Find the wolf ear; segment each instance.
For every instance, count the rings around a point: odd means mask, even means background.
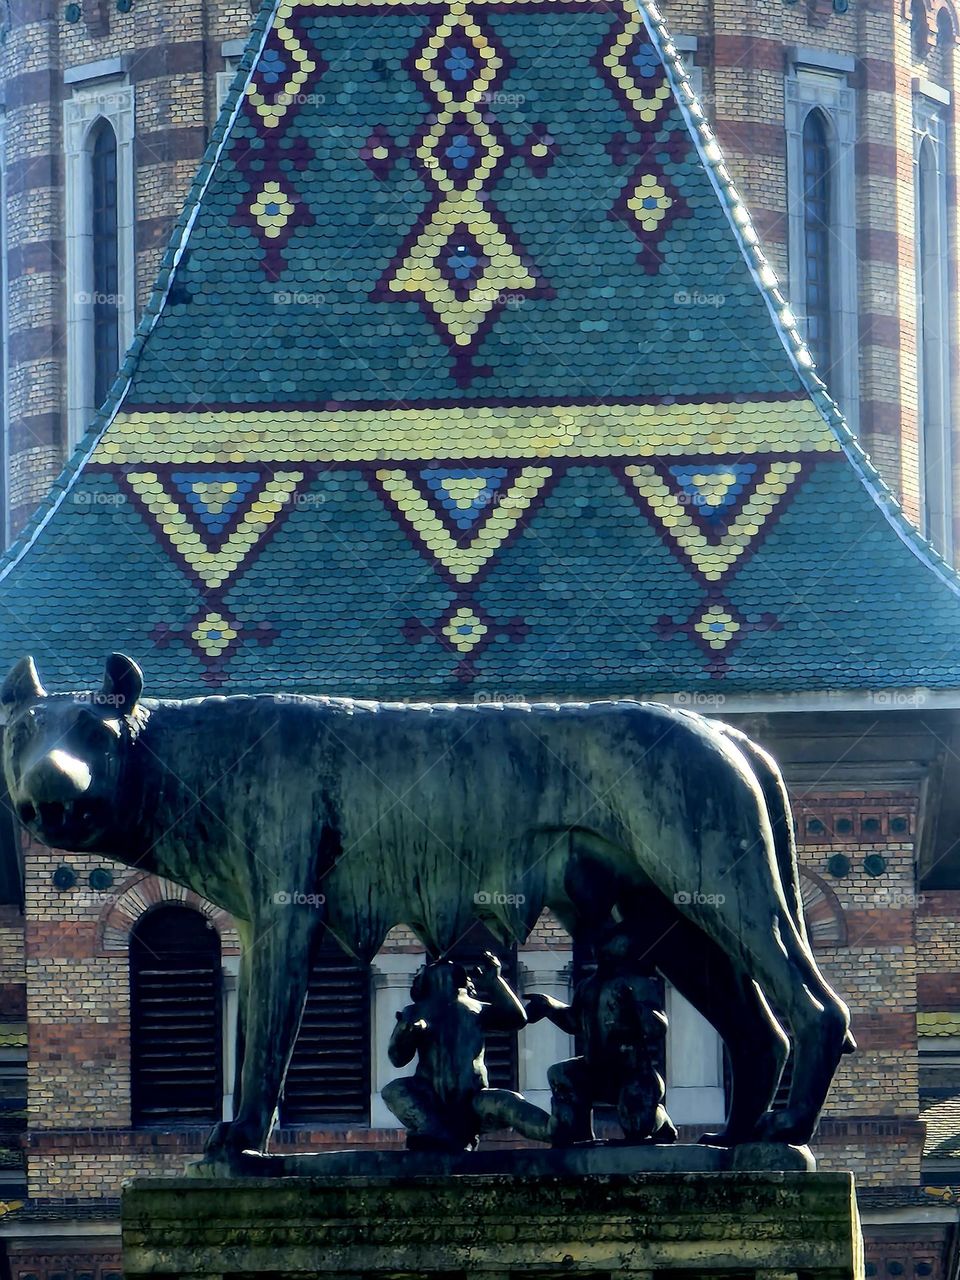
[[[131,658],[119,653],[111,653],[106,660],[104,678],[100,696],[103,703],[115,707],[120,715],[128,715],[133,712],[142,694],[143,688],[143,674],[141,668]]]
[[[0,723],[4,723],[14,711],[21,707],[45,697],[46,693],[39,679],[37,669],[32,656],[26,656],[18,661],[8,674],[0,690]]]

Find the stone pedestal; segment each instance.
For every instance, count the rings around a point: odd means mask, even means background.
[[[863,1280],[862,1244],[851,1175],[787,1172],[556,1172],[448,1173],[383,1176],[336,1175],[285,1177],[139,1179],[127,1186],[123,1201],[124,1275],[205,1280],[305,1276],[334,1280],[500,1280],[630,1277],[638,1280]]]

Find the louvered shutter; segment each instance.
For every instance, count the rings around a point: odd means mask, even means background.
[[[333,1124],[340,1123],[365,1124],[369,1122],[370,1084],[370,969],[345,953],[335,941],[325,941],[312,966],[303,1021],[287,1075],[281,1112],[282,1125]]]
[[[222,1118],[221,968],[219,935],[199,912],[182,906],[164,906],[144,916],[132,932],[130,946],[131,1028],[131,1105],[134,1124],[204,1123]]]

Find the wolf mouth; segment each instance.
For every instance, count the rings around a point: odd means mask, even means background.
[[[80,838],[93,835],[101,830],[108,816],[107,806],[103,800],[83,797],[75,800],[61,801],[23,802],[18,807],[18,814],[24,825],[38,829],[49,837],[75,835]]]

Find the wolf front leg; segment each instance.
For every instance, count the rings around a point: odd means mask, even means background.
[[[314,910],[284,902],[270,904],[253,923],[236,922],[242,945],[239,993],[239,1016],[242,1029],[239,1104],[233,1124],[217,1126],[207,1144],[205,1160],[234,1162],[244,1150],[264,1151],[275,1123],[286,1073],[298,1033],[306,998],[313,941],[321,925]]]

